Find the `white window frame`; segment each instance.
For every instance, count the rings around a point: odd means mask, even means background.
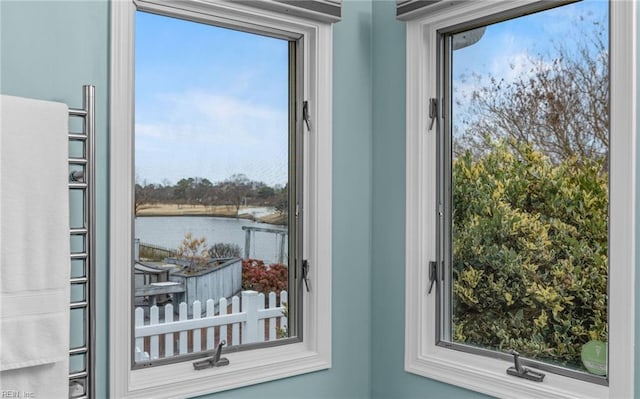
[[[630,1],[612,1],[610,25],[611,121],[610,241],[609,298],[609,387],[546,372],[544,382],[534,382],[507,375],[505,370],[514,363],[450,349],[436,345],[437,310],[435,293],[429,294],[429,261],[436,259],[436,132],[429,132],[428,99],[437,97],[437,30],[493,15],[508,13],[512,9],[540,2],[528,0],[506,1],[468,1],[460,2],[446,0],[433,4],[429,12],[407,23],[407,68],[406,93],[407,97],[406,166],[406,218],[405,371],[497,397],[544,398],[625,398],[634,396],[635,249],[636,163],[636,4]]]
[[[331,368],[331,265],[332,141],[331,136],[332,24],[281,12],[265,10],[236,2],[217,0],[178,1],[142,0],[113,0],[111,8],[110,171],[110,396],[120,398],[170,398],[191,397]],[[231,361],[228,366],[195,371],[191,361],[132,370],[132,341],[131,290],[133,178],[134,74],[134,14],[137,9],[215,23],[222,26],[257,32],[268,32],[274,35],[303,37],[303,89],[312,120],[311,131],[305,133],[303,153],[304,160],[303,193],[304,213],[303,252],[310,265],[309,276],[311,290],[302,294],[303,317],[301,342],[224,354]]]

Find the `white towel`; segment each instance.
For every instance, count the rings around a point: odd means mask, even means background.
[[[0,216],[1,220],[0,239],[0,389],[5,392],[29,393],[39,398],[59,398],[68,396],[70,261],[68,169],[68,107],[64,104],[2,95],[0,99]]]

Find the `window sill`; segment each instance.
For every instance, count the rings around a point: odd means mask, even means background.
[[[231,361],[228,366],[195,371],[191,362],[185,362],[159,367],[135,370],[130,373],[131,379],[127,396],[131,398],[168,398],[189,397],[226,390],[325,369],[331,366],[330,359],[310,350],[302,343],[294,344],[242,352],[224,354]]]
[[[514,365],[510,362],[504,361],[438,347],[431,347],[426,355],[408,359],[405,365],[405,371],[475,391],[498,397],[541,398],[601,398],[610,397],[608,387],[582,381],[546,372],[544,382],[534,382],[512,376],[506,374],[507,368]]]

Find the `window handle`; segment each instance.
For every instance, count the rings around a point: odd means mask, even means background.
[[[506,370],[507,374],[515,376],[537,382],[542,382],[546,374],[542,373],[533,371],[523,366],[520,362],[519,358],[519,354],[516,350],[511,350],[506,352],[514,356],[514,366],[510,367]]]
[[[194,362],[193,365],[195,370],[200,370],[209,368],[229,365],[230,361],[226,358],[220,358],[221,354],[222,346],[226,345],[226,340],[221,340],[218,345],[216,350],[213,356],[199,361]]]

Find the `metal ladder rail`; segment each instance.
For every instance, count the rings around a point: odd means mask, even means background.
[[[95,398],[95,360],[94,356],[95,350],[95,306],[94,302],[95,294],[95,196],[95,87],[91,85],[83,85],[83,104],[82,109],[69,108],[69,117],[82,118],[82,133],[70,132],[68,136],[70,144],[80,142],[82,149],[82,157],[74,157],[70,156],[68,161],[70,170],[69,182],[70,198],[74,191],[79,190],[83,193],[82,226],[71,226],[70,237],[72,248],[70,256],[72,268],[74,271],[74,262],[82,264],[80,276],[72,274],[70,281],[72,293],[70,307],[71,315],[75,310],[82,309],[83,315],[83,345],[70,348],[69,396],[75,398]],[[80,300],[73,300],[74,288],[81,288],[82,296]],[[82,251],[74,251],[74,245],[80,239],[82,243]],[[81,366],[76,369],[75,364],[78,359]],[[70,209],[70,218],[74,210]]]

